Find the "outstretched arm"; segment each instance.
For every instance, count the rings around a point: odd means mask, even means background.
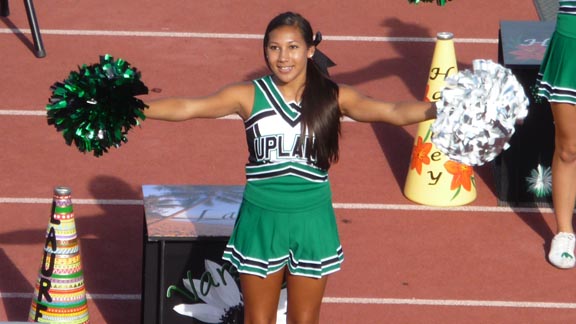
[[[227,86],[215,93],[207,96],[195,98],[178,98],[176,97],[153,100],[146,103],[150,108],[143,110],[147,118],[168,121],[182,121],[195,118],[217,118],[229,115],[236,114],[245,119],[250,115],[250,110],[252,106],[254,89],[252,83],[239,83]]]
[[[393,125],[402,126],[416,123],[435,118],[436,116],[436,107],[434,103],[417,101],[409,102],[386,102],[367,97],[351,87],[344,85],[340,85],[339,103],[343,114],[357,121],[366,122],[385,122]]]

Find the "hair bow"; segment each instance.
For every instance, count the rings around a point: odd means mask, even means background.
[[[328,76],[329,75],[328,70],[328,68],[336,65],[331,59],[322,52],[316,48],[316,49],[314,54],[312,58],[313,61],[316,65],[324,74]],[[313,43],[315,47],[319,45],[322,40],[322,34],[319,32],[317,32],[314,39]]]

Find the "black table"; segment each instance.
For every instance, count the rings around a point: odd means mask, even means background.
[[[229,264],[221,262],[222,253],[232,230],[243,195],[244,186],[184,186],[144,185],[143,190],[145,215],[142,302],[142,323],[156,324],[201,323],[192,318],[181,315],[172,309],[177,305],[203,303],[202,299],[183,286],[183,278],[200,279],[203,284],[203,291],[196,291],[198,295],[207,293],[214,284],[213,274],[206,270],[206,260],[216,263],[224,267],[219,271],[227,271],[233,275],[235,280],[225,284],[238,286],[237,278]]]
[[[554,28],[556,22],[518,21],[502,21],[500,25],[499,34],[498,59],[500,64],[511,69],[514,74],[522,85],[530,101],[529,112],[522,125],[517,125],[515,132],[510,141],[510,148],[499,155],[493,162],[497,196],[499,205],[512,206],[551,206],[551,197],[537,197],[530,191],[526,179],[539,164],[545,167],[550,167],[554,148],[554,130],[552,116],[548,102],[539,98],[534,95],[536,81],[541,61]]]

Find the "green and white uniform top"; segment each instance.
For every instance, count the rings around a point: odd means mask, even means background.
[[[301,141],[301,108],[296,102],[286,102],[281,93],[274,83],[270,75],[253,81],[255,86],[255,93],[253,109],[251,115],[245,122],[246,139],[249,152],[249,160],[246,166],[246,177],[247,181],[244,198],[257,206],[269,209],[305,209],[314,205],[331,199],[327,170],[316,167],[314,156],[306,156],[306,145],[312,145],[314,138],[307,136]]]

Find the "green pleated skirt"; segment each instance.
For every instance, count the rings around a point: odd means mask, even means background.
[[[551,102],[555,102],[576,104],[576,15],[558,14],[556,29],[551,38],[540,67],[537,84],[537,94]]]
[[[288,209],[284,211],[266,209],[244,200],[241,207],[233,232],[223,254],[223,259],[230,262],[240,273],[251,274],[264,277],[287,267],[291,274],[319,278],[339,270],[344,257],[339,238],[334,211],[329,199],[313,207],[302,210]]]

